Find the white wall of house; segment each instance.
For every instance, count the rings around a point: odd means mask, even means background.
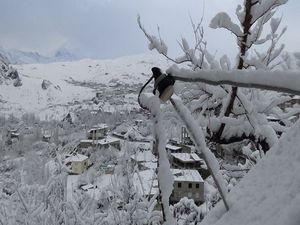
[[[86,159],[87,160],[79,161],[75,161],[71,162],[71,169],[73,173],[80,174],[84,173],[87,169],[88,165],[88,160]]]

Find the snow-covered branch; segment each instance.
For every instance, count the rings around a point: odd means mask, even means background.
[[[219,13],[211,20],[210,27],[215,29],[218,28],[224,28],[230,31],[238,37],[241,37],[243,34],[240,28],[237,24],[233,23],[230,17],[227,13],[223,12],[222,12],[220,13]]]
[[[172,74],[176,80],[187,82],[201,82],[212,85],[219,85],[226,84],[235,86],[239,87],[254,88],[283,92],[291,94],[300,95],[300,72],[290,71],[277,71],[245,70],[233,70],[229,71],[223,70],[202,70],[197,72],[185,69],[179,69],[175,66],[168,69],[166,73]]]
[[[158,179],[158,183],[160,194],[162,210],[164,222],[165,225],[170,225],[174,224],[174,219],[170,211],[169,204],[169,199],[172,193],[174,180],[173,175],[170,169],[170,164],[167,156],[166,147],[166,137],[162,125],[160,109],[160,101],[157,96],[153,96],[149,97],[145,95],[141,95],[141,104],[150,110],[153,117],[154,127],[154,135],[155,139],[154,148],[154,153],[158,155],[158,173],[157,175]]]
[[[227,191],[225,185],[224,180],[219,170],[219,164],[214,155],[206,145],[205,139],[204,135],[202,131],[194,120],[189,111],[183,104],[180,99],[181,98],[172,97],[171,102],[180,117],[184,122],[188,130],[190,135],[195,143],[196,149],[203,157],[207,165],[211,175],[212,175],[224,202],[224,204],[227,210],[229,210],[229,207],[226,196]]]

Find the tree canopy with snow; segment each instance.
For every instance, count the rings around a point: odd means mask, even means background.
[[[203,130],[207,145],[216,153],[220,150],[224,151],[226,149],[255,163],[259,160],[254,155],[258,152],[260,159],[273,147],[277,146],[282,134],[286,132],[294,123],[290,119],[299,114],[299,110],[288,104],[295,94],[299,95],[300,74],[297,67],[291,68],[291,59],[284,51],[284,44],[280,44],[280,40],[288,27],[280,28],[281,18],[275,18],[277,8],[285,4],[288,0],[245,0],[242,4],[238,4],[236,11],[237,20],[233,18],[225,12],[220,12],[211,20],[210,27],[214,29],[224,29],[236,37],[236,42],[239,48],[239,52],[234,63],[226,54],[218,59],[206,49],[209,44],[205,39],[205,33],[201,23],[196,24],[192,21],[195,42],[191,44],[183,37],[179,43],[183,54],[176,58],[169,56],[167,45],[160,35],[156,36],[148,33],[146,29],[142,24],[140,15],[138,18],[138,25],[148,40],[150,50],[155,49],[160,54],[176,64],[165,70],[167,74],[173,75],[176,80],[185,82],[177,84],[177,93],[184,101],[198,123],[197,125]],[[196,128],[190,127],[186,115],[181,115],[196,145],[201,144],[202,148],[197,149],[202,153],[207,148],[206,144],[202,145]],[[173,105],[178,110],[175,98],[170,98]],[[235,143],[239,144],[238,150],[233,147]],[[217,165],[211,172],[219,170]],[[214,181],[222,181],[221,176]],[[298,59],[297,53],[293,56]],[[248,148],[249,151],[242,150]]]

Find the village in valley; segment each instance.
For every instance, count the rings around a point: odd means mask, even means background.
[[[143,126],[143,120],[135,120],[134,123],[127,133],[114,131],[106,124],[99,124],[95,125],[86,131],[86,139],[79,140],[78,145],[68,153],[62,155],[61,162],[68,172],[68,176],[66,184],[68,200],[72,199],[73,193],[80,192],[88,195],[92,198],[100,205],[104,202],[108,202],[115,197],[113,191],[113,180],[118,178],[118,174],[114,174],[115,169],[118,165],[117,158],[128,156],[127,163],[131,166],[130,170],[133,174],[132,184],[137,191],[145,195],[146,198],[151,198],[158,193],[158,184],[156,176],[157,162],[157,155],[153,155],[153,140],[149,137],[144,137],[139,133],[139,129]],[[174,188],[170,200],[171,204],[177,204],[183,197],[193,199],[198,206],[205,201],[204,190],[204,180],[209,174],[204,160],[197,154],[190,138],[187,133],[186,129],[182,126],[182,134],[180,138],[170,140],[166,147],[167,152],[172,166],[172,172],[174,176]],[[95,159],[95,155],[103,154],[110,155],[110,159],[102,162]],[[135,138],[129,135],[131,129],[136,130]],[[91,171],[96,172],[90,177]],[[55,160],[48,162],[55,164]]]

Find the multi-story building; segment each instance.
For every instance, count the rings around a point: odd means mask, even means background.
[[[95,126],[89,130],[88,130],[87,134],[87,138],[91,140],[98,140],[106,137],[108,132],[108,128],[110,128],[105,124],[101,124],[96,126]]]
[[[172,171],[174,178],[173,191],[170,197],[170,204],[174,204],[180,201],[180,199],[186,197],[190,199],[193,199],[196,204],[201,204],[205,201],[204,198],[204,182],[200,174],[197,170],[190,170],[172,169]]]

